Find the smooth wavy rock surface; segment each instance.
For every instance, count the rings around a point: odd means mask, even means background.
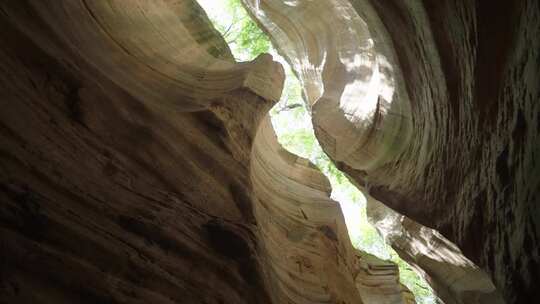
[[[394,234],[394,246],[403,258],[427,271],[449,274],[454,266],[449,256],[437,265],[430,264],[428,256],[415,246],[425,246],[420,231],[435,231],[433,242],[427,242],[428,251],[442,257],[447,247],[438,241],[444,239],[457,248],[462,256],[489,275],[494,285],[508,303],[527,303],[538,296],[536,284],[540,277],[540,146],[539,142],[540,126],[540,9],[538,1],[416,1],[335,0],[313,1],[244,0],[245,5],[273,39],[279,51],[289,62],[303,85],[306,102],[311,109],[315,133],[324,150],[335,162],[368,195],[390,208],[406,222],[415,222],[414,227],[402,225],[407,233]],[[470,291],[456,286],[448,276],[437,282],[440,301],[464,303],[482,298],[487,290],[482,286],[469,285]]]
[[[2,107],[0,121],[0,303],[382,303],[411,303],[412,296],[398,281],[397,269],[392,263],[360,258],[351,245],[339,205],[329,198],[329,181],[311,164],[288,153],[277,144],[267,113],[281,95],[284,75],[282,67],[265,54],[248,63],[235,63],[226,45],[195,1],[136,0],[84,1],[60,0],[56,1],[5,1],[0,3],[0,67],[0,90]]]

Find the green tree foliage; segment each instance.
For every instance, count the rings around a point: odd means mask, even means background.
[[[231,50],[237,61],[245,61],[252,60],[260,54],[269,52],[271,48],[271,44],[267,36],[251,18],[247,13],[239,0],[204,0],[199,3],[206,8],[207,13],[212,21],[217,30],[221,33],[231,49]]]
[[[239,46],[241,48],[248,50],[251,56],[256,56],[259,54],[268,52],[270,48],[270,43],[265,35],[255,23],[255,22],[248,18],[249,19],[242,19],[242,25],[243,30],[236,35],[238,36],[232,38]]]
[[[425,281],[387,245],[367,219],[364,196],[332,162],[321,148],[314,134],[310,115],[302,98],[302,86],[285,60],[272,49],[270,41],[266,35],[249,16],[239,0],[199,0],[200,4],[204,7],[217,30],[221,32],[236,59],[240,61],[252,60],[262,53],[270,53],[285,66],[286,78],[281,99],[270,112],[273,125],[281,145],[290,152],[307,159],[317,166],[329,180],[332,186],[332,198],[340,202],[346,219],[352,243],[355,247],[384,259],[391,260],[397,264],[400,270],[400,281],[412,291],[416,298],[417,303],[435,303],[433,293]],[[360,208],[349,208],[354,205]]]

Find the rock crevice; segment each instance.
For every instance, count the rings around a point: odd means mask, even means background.
[[[284,78],[283,68],[267,54],[247,63],[236,63],[225,43],[195,1],[143,0],[78,1],[66,0],[47,2],[25,0],[0,2],[0,106],[0,303],[413,303],[411,293],[399,283],[396,266],[352,249],[339,205],[329,198],[330,184],[312,164],[283,150],[277,143],[267,112],[280,97]],[[300,77],[318,139],[329,156],[369,198],[368,211],[373,222],[401,256],[424,273],[444,303],[524,303],[534,298],[539,269],[538,138],[540,131],[539,87],[540,11],[537,1],[499,2],[327,0],[280,1],[264,0],[244,3]]]

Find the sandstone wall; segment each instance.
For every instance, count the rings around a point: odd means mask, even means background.
[[[313,165],[279,148],[266,112],[281,96],[284,70],[266,54],[249,63],[235,63],[227,47],[194,1],[138,1],[5,1],[0,4],[0,69],[0,103],[0,303],[380,303],[412,303],[411,295],[399,282],[395,265],[361,257],[350,244],[339,205],[329,199],[329,183]]]
[[[539,242],[539,202],[540,176],[539,172],[540,72],[540,10],[538,1],[371,1],[365,0],[287,1],[262,0],[244,2],[272,38],[282,54],[286,57],[304,85],[306,100],[312,111],[315,132],[325,151],[336,163],[369,196],[381,202],[418,227],[404,227],[408,232],[392,244],[404,258],[424,269],[433,267],[412,256],[419,252],[414,243],[400,246],[416,238],[420,227],[440,231],[441,237],[457,245],[463,256],[487,272],[508,303],[526,303],[535,297],[540,267]],[[446,282],[442,288],[452,292],[438,294],[446,302],[466,302],[473,298],[480,299],[485,292],[482,288],[461,293]],[[436,253],[438,244],[429,244]]]

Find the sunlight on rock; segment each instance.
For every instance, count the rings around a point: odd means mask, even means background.
[[[329,180],[332,187],[331,198],[340,204],[350,238],[354,247],[385,260],[391,260],[399,266],[401,280],[414,292],[418,291],[417,285],[426,290],[430,290],[429,286],[387,245],[367,219],[366,208],[366,198],[355,186],[351,184],[346,176],[335,167],[333,163],[321,148],[315,136],[311,116],[305,102],[322,97],[327,97],[333,92],[331,88],[323,89],[321,73],[315,73],[312,80],[301,83],[286,60],[270,45],[265,51],[271,54],[274,60],[282,64],[285,70],[286,78],[281,99],[270,111],[272,124],[280,144],[292,153],[309,160],[318,167]],[[377,111],[388,111],[394,92],[392,73],[392,68],[384,56],[374,54],[372,39],[365,39],[364,54],[340,54],[343,71],[352,79],[362,73],[361,80],[354,80],[346,85],[341,95],[338,99],[347,119],[359,127],[364,127],[370,123]],[[242,31],[235,23],[249,17],[236,0],[221,1],[199,0],[199,2],[207,12],[216,27],[226,38],[235,34],[230,31]],[[253,60],[262,49],[239,44],[236,39],[228,43],[235,58],[240,61]],[[307,59],[292,63],[297,69],[309,65],[316,71],[322,71],[327,59],[327,53],[323,52],[319,68],[315,67]],[[422,295],[416,294],[416,303],[435,303],[432,293],[428,292]],[[246,2],[259,13],[259,1]],[[298,1],[286,1],[285,5],[293,7],[298,5]],[[350,15],[349,20],[354,19],[355,22],[364,22]],[[237,3],[235,7],[231,9],[231,3]]]
[[[0,95],[3,102],[0,118],[0,303],[313,304],[505,304],[540,303],[540,48],[540,0],[499,1],[347,0],[0,0]]]

